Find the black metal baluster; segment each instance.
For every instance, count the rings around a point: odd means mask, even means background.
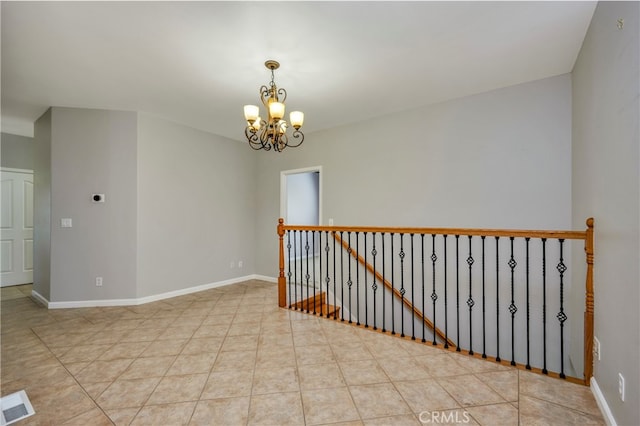
[[[514,244],[514,237],[510,237],[510,259],[508,263],[511,270],[511,301],[508,309],[511,314],[511,346],[512,352],[511,361],[511,365],[515,366],[515,333],[514,329],[515,325],[515,315],[517,311],[517,308],[514,302],[514,271],[517,264],[514,258],[513,246]]]
[[[341,230],[340,235],[341,244],[340,257],[340,262],[341,284],[341,321],[344,321],[344,282],[345,284],[344,277],[344,256],[342,246],[342,242],[344,241],[343,237],[343,233]],[[334,306],[336,302],[335,280],[334,281]],[[335,248],[336,242],[334,238],[334,262],[335,260]],[[337,319],[334,311],[334,320]]]
[[[425,303],[426,296],[425,293],[425,272],[424,249],[424,234],[420,234],[421,236],[421,269],[422,299],[422,313],[426,318]],[[422,342],[426,342],[426,335],[425,322],[423,318],[422,323]]]
[[[567,319],[567,317],[564,311],[563,300],[564,294],[564,284],[563,280],[564,274],[567,268],[563,261],[563,247],[564,239],[559,239],[560,247],[560,260],[557,266],[558,271],[560,276],[560,311],[558,312],[557,317],[560,323],[560,342],[561,364],[561,368],[560,377],[565,379],[564,368],[564,324]]]
[[[385,304],[386,306],[385,295],[385,289],[386,285],[383,283],[386,278],[385,271],[386,270],[385,263],[385,232],[381,233],[382,253],[382,274],[383,278],[382,293],[382,332],[386,332],[386,321],[385,314],[386,316],[386,311]],[[392,296],[393,298],[393,293]]]
[[[293,266],[294,274],[294,284],[293,282],[294,290],[294,309],[297,310],[297,305],[298,301],[297,296],[297,255],[296,257],[297,251],[297,242],[296,233],[299,231],[294,230],[293,233],[293,240],[294,268]]]
[[[326,270],[327,278],[326,277],[327,292],[326,296],[329,297],[329,235],[329,231],[324,231],[324,236],[326,247],[325,246],[326,258],[326,262],[324,266]],[[318,275],[320,278],[320,295],[322,296],[322,248],[318,255],[320,262],[320,274]],[[322,247],[322,230],[318,235],[318,248]],[[320,316],[322,316],[322,305],[324,302],[324,298],[325,297],[320,297]]]
[[[472,255],[472,236],[470,235],[468,236],[469,248],[469,254],[467,259],[467,263],[469,267],[469,296],[467,300],[467,304],[469,308],[469,339],[470,337],[469,346],[469,354],[472,355],[474,354],[472,342],[473,331],[472,324],[472,310],[475,303],[472,297],[472,266],[474,262]]]
[[[547,356],[546,317],[546,257],[546,238],[542,238],[542,258],[543,256],[542,265],[543,294],[543,365],[542,374],[548,374],[547,365]]]
[[[460,313],[459,290],[459,235],[455,235],[456,241],[456,320],[457,334],[456,351],[459,352],[461,351],[460,344]]]
[[[395,309],[394,296],[395,290],[394,283],[395,279],[394,270],[394,254],[393,256],[394,250],[394,233],[390,233],[391,245],[391,282],[392,288],[391,299],[392,321],[392,335],[395,335]]]
[[[482,358],[487,359],[486,350],[486,318],[485,299],[486,301],[485,292],[485,242],[486,236],[481,236],[482,246],[482,329],[483,347]]]
[[[525,237],[526,247],[526,324],[527,354],[527,358],[526,369],[531,370],[530,361],[530,296],[529,292],[530,276],[529,248],[530,237]]]
[[[299,254],[300,262],[300,283],[301,311],[305,310],[304,309],[304,303],[302,303],[304,300],[304,262],[302,261],[303,245],[303,232],[301,229],[299,232],[300,239],[299,244],[300,242],[300,250]]]
[[[360,325],[360,308],[359,285],[359,272],[360,268],[359,267],[358,262],[356,262],[356,297],[357,313],[356,318],[357,322],[357,325]],[[356,238],[356,252],[359,256],[359,232],[355,232]]]
[[[499,362],[501,361],[500,354],[500,328],[499,317],[500,313],[499,304],[499,238],[501,237],[495,236],[496,244],[496,361]]]
[[[411,306],[415,307],[414,288],[415,288],[414,279],[414,234],[410,234],[410,238],[411,244],[410,243],[411,253]],[[415,340],[415,318],[412,314],[412,340]]]
[[[364,263],[365,267],[364,274],[364,290],[365,312],[365,328],[368,328],[368,310],[367,279],[367,273],[366,269],[367,261],[367,233],[365,232],[363,233],[364,253]]]
[[[291,246],[292,248],[291,241],[291,230],[287,230],[287,238],[288,260],[288,280],[289,278],[288,292],[289,308],[293,307],[292,306],[292,298],[291,300],[292,292],[292,284],[291,279],[292,275],[291,268]],[[295,283],[294,285],[294,291],[295,289]]]
[[[309,301],[309,284],[310,280],[309,267],[309,241],[308,236],[309,230],[305,231],[305,253],[306,273],[305,277],[306,281],[306,310],[308,314],[310,312]]]
[[[377,331],[376,320],[376,292],[377,288],[376,279],[377,278],[376,273],[376,256],[377,254],[375,242],[376,238],[376,234],[374,231],[373,236],[373,246],[372,250],[373,264],[373,282],[372,286],[373,294],[373,329]]]
[[[400,290],[401,296],[401,337],[404,337],[404,295],[406,291],[404,287],[404,261],[405,253],[403,249],[403,238],[404,234],[400,232],[400,250],[399,254],[400,260],[400,270],[401,286]]]
[[[432,291],[431,296],[433,307],[433,340],[432,345],[437,345],[436,336],[436,302],[438,298],[435,288],[436,282],[436,263],[437,257],[435,251],[435,241],[436,235],[432,233],[432,252],[431,256],[432,266]]]
[[[447,234],[443,235],[444,255],[444,294],[445,316],[445,337],[444,348],[449,348],[448,339],[448,304],[447,289],[448,285],[447,280],[447,265],[448,267],[447,258]]]
[[[311,264],[313,279],[312,278],[313,284],[313,315],[316,315],[316,231],[311,231]]]
[[[349,323],[352,323],[352,311],[351,306],[352,298],[351,291],[353,283],[351,276],[351,256],[352,252],[351,243],[351,232],[347,232],[348,236],[348,251],[347,249],[348,257],[348,280],[347,282],[349,290],[348,304],[349,310]]]
[[[315,249],[316,249],[315,240],[315,235],[316,231],[312,231],[312,261],[313,283],[313,314],[315,315],[317,314],[316,309],[316,265],[315,258],[316,254]],[[321,262],[321,256],[320,258],[320,264]]]
[[[329,231],[325,231],[325,247],[326,269],[326,276],[325,280],[326,288],[326,303],[325,305],[327,309],[327,319],[329,316],[329,310],[328,308],[330,304],[329,301],[329,292],[330,284],[331,280],[329,274],[329,254],[330,250],[329,243]],[[323,311],[322,306],[324,299],[325,298],[321,298],[321,304],[320,308],[321,316]],[[334,263],[334,273],[333,275],[335,280],[335,260]],[[322,289],[321,292],[322,294]]]

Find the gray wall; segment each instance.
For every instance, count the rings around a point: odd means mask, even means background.
[[[260,191],[262,184],[257,180],[256,165],[257,154],[244,144],[177,124],[140,114],[138,137],[138,297],[221,281],[255,273],[255,217],[260,215],[255,202],[255,193]],[[238,261],[243,261],[243,267],[239,268]]]
[[[133,299],[249,275],[255,273],[255,233],[256,154],[240,143],[142,114],[130,112],[63,108],[53,107],[36,122],[36,236],[36,291],[52,302],[61,302]],[[90,196],[95,193],[105,193],[106,203],[93,203]],[[72,218],[73,228],[61,228],[61,218]],[[95,286],[96,277],[103,277],[103,287]]]
[[[276,227],[279,214],[279,171],[322,165],[323,169],[323,222],[333,218],[336,225],[422,226],[509,228],[567,229],[571,227],[571,82],[568,74],[460,99],[370,121],[307,135],[302,148],[286,150],[281,154],[263,153],[259,157],[258,180],[262,184],[257,196],[259,214],[256,226],[258,262],[256,273],[277,277],[277,246]]]
[[[36,122],[34,126],[34,253],[34,265],[33,290],[49,301],[51,297],[51,180],[51,132],[52,110],[50,107]]]
[[[5,133],[1,133],[1,137],[0,144],[1,148],[0,157],[0,163],[2,167],[33,170],[35,166],[35,144],[33,138]]]
[[[52,112],[51,141],[51,296],[50,301],[77,301],[136,297],[136,214],[137,196],[136,173],[137,114],[132,112],[63,108],[53,107]],[[90,196],[94,193],[105,193],[106,203],[93,203]],[[60,223],[61,218],[72,218],[73,228],[61,228]],[[97,287],[94,280],[99,276],[103,277],[103,287]]]
[[[640,114],[639,20],[640,6],[639,2],[599,2],[573,72],[573,213],[575,226],[580,226],[585,215],[593,215],[595,219],[595,334],[601,343],[601,361],[595,361],[595,377],[618,424],[623,425],[639,424],[640,418],[640,359],[638,351],[640,347],[640,319],[638,306],[640,299],[640,248],[640,159],[638,122]],[[626,399],[623,403],[618,396],[618,373],[622,373],[626,380]],[[619,18],[624,18],[624,28],[619,30],[616,23]]]

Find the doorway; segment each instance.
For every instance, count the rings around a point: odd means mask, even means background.
[[[32,283],[33,279],[34,220],[33,199],[34,194],[33,179],[33,170],[2,168],[0,172],[0,187],[1,203],[0,226],[0,256],[1,260],[0,277],[0,287]]]
[[[304,225],[320,225],[321,221],[321,166],[285,171],[281,171],[281,215],[285,220],[285,224]]]
[[[322,223],[321,213],[322,209],[322,166],[317,166],[308,168],[291,170],[281,172],[281,206],[280,213],[286,224],[297,225],[306,225],[317,226]],[[301,247],[296,247],[295,257],[301,257]]]

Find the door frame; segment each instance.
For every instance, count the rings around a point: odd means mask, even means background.
[[[281,171],[280,176],[280,217],[285,218],[285,225],[287,222],[287,198],[288,193],[287,188],[287,176],[295,174],[318,172],[318,217],[319,225],[322,225],[323,197],[323,179],[322,166],[314,166],[310,167],[289,170]]]

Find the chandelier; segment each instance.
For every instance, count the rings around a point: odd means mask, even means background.
[[[304,140],[304,134],[299,130],[303,123],[304,115],[301,111],[291,111],[290,116],[290,124],[283,120],[285,113],[285,102],[287,94],[285,89],[277,87],[274,81],[274,70],[278,69],[280,65],[276,60],[267,60],[264,65],[271,71],[271,80],[268,87],[264,85],[259,90],[261,100],[267,111],[267,120],[260,117],[259,107],[255,105],[244,105],[244,114],[247,124],[245,135],[251,147],[256,150],[263,149],[267,151],[273,149],[279,153],[287,147],[298,147]],[[295,140],[290,141],[287,131],[290,126],[294,129],[291,135]]]

